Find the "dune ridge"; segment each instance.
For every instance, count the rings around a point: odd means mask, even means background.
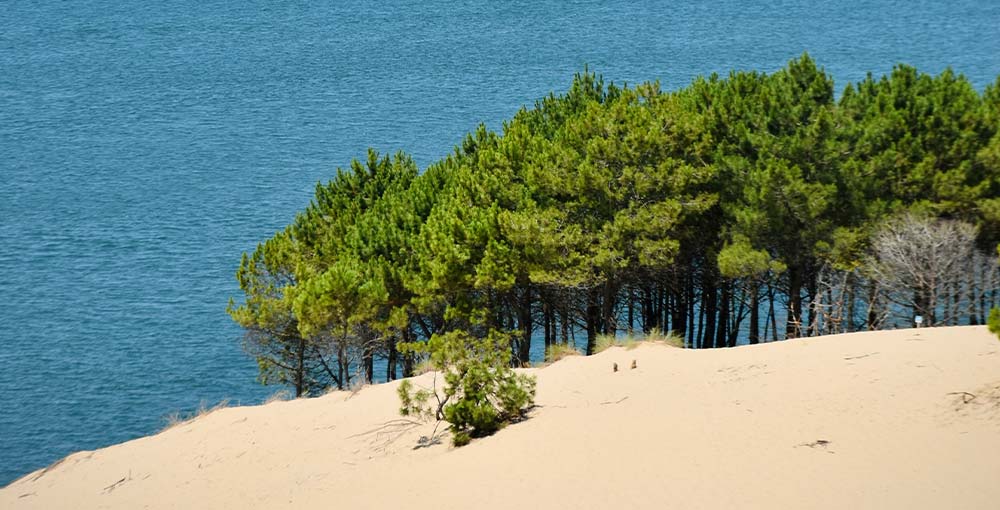
[[[357,508],[837,508],[1000,508],[1000,343],[982,326],[842,334],[720,350],[693,351],[652,344],[629,350],[617,347],[592,357],[570,357],[545,368],[528,370],[538,376],[537,406],[528,419],[460,449],[450,447],[446,436],[432,437],[434,424],[412,424],[397,415],[396,382],[316,398],[221,409],[151,436],[90,452],[79,452],[0,489],[0,509],[117,508],[285,508],[333,505]],[[424,374],[414,382],[429,385],[434,375]]]

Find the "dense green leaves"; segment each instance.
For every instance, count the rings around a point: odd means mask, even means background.
[[[639,328],[671,330],[696,347],[734,345],[738,336],[777,339],[779,319],[786,337],[817,332],[823,282],[844,281],[844,299],[865,301],[843,304],[844,314],[867,314],[867,327],[877,326],[878,291],[864,276],[872,237],[888,219],[909,211],[962,220],[978,227],[979,247],[996,245],[1000,227],[1000,80],[981,93],[950,70],[933,77],[901,64],[890,75],[847,86],[836,101],[833,80],[806,54],[774,73],[740,72],[697,79],[686,89],[664,93],[655,82],[620,88],[589,72],[577,74],[565,95],[551,95],[518,112],[498,133],[479,125],[450,155],[419,172],[411,158],[401,153],[386,157],[373,151],[316,188],[316,197],[289,227],[243,258],[238,277],[245,301],[230,306],[230,313],[248,332],[248,349],[260,360],[262,380],[296,384],[303,392],[319,385],[350,386],[361,373],[371,380],[374,357],[387,360],[386,378],[409,373],[418,355],[398,352],[395,345],[460,334],[471,340],[504,331],[506,364],[527,363],[536,331],[543,333],[546,344],[575,342],[575,333],[585,331],[591,348],[597,335]],[[984,321],[987,303],[996,298],[989,270],[962,285],[985,287],[968,320]],[[464,421],[481,412],[472,406],[453,416]],[[839,323],[855,327],[854,316]]]
[[[533,377],[516,373],[508,366],[510,340],[507,335],[494,330],[479,339],[461,330],[433,336],[427,343],[402,344],[399,348],[427,356],[431,367],[443,376],[444,382],[441,388],[436,387],[415,389],[409,382],[404,382],[398,389],[401,405],[401,415],[446,420],[451,424],[454,443],[458,446],[466,444],[472,438],[491,434],[510,421],[520,418],[534,402],[535,382]]]

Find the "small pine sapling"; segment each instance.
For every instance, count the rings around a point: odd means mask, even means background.
[[[510,366],[510,336],[493,330],[484,338],[477,338],[461,330],[433,336],[429,342],[400,344],[400,352],[427,355],[434,372],[434,387],[417,389],[409,380],[403,381],[398,390],[401,414],[428,420],[447,421],[451,426],[453,445],[460,446],[467,444],[472,438],[490,435],[508,423],[521,419],[533,404],[535,393],[535,378],[515,373]],[[437,387],[438,374],[443,374],[444,384],[442,388]]]

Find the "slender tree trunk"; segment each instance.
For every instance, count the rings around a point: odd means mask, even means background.
[[[723,280],[720,285],[721,289],[721,295],[719,301],[719,309],[715,345],[717,347],[729,347],[727,326],[729,322],[731,293],[731,283],[727,280]]]
[[[297,364],[295,376],[295,395],[297,398],[302,396],[305,390],[304,376],[305,366],[305,338],[300,335],[298,338],[297,359]]]
[[[693,342],[695,342],[696,348],[706,348],[703,342],[703,336],[705,317],[705,294],[703,289],[699,301],[697,331],[696,331]]]
[[[707,278],[703,283],[703,306],[705,317],[705,322],[702,343],[703,347],[710,348],[716,346],[714,342],[715,338],[716,317],[718,301],[717,294],[717,289],[714,282]]]
[[[364,338],[365,343],[363,347],[362,361],[365,381],[370,384],[373,383],[374,359],[374,347],[370,339]]]
[[[654,318],[654,328],[659,331],[663,331],[664,318],[668,300],[668,292],[666,288],[660,285],[656,285],[656,290],[654,294],[656,300],[656,304]]]
[[[338,380],[338,389],[344,390],[349,381],[345,381],[345,374],[347,371],[346,366],[346,353],[342,343],[338,348],[337,364],[338,370],[337,378]]]
[[[694,347],[693,337],[694,325],[694,308],[695,299],[693,282],[693,278],[689,276],[688,280],[688,284],[685,289],[684,308],[686,315],[682,320],[680,329],[684,332],[688,332],[688,345]]]
[[[984,264],[986,263],[981,263],[980,292],[980,324],[986,324],[989,312],[992,305],[991,301],[987,307],[990,293],[994,286],[994,269]]]
[[[598,297],[599,289],[590,289],[587,294],[587,301],[585,317],[587,338],[587,343],[586,354],[590,355],[594,353],[596,346],[596,340],[599,324],[601,322],[600,311],[600,306]]]
[[[846,296],[843,298],[846,300],[847,308],[845,324],[843,329],[848,333],[855,331],[854,323],[856,311],[855,308],[855,280],[851,273],[849,273],[845,278],[845,290]]]
[[[547,351],[552,344],[554,336],[554,328],[552,322],[551,304],[543,296],[540,298],[542,301],[543,325],[544,335],[544,346]]]
[[[653,300],[652,293],[650,290],[650,285],[642,285],[642,289],[639,294],[639,314],[642,320],[642,332],[648,335],[653,326],[652,322],[653,312]]]
[[[397,342],[395,334],[388,336],[386,340],[387,355],[386,376],[387,382],[395,380],[398,360],[397,346]]]
[[[817,275],[814,271],[807,279],[806,290],[807,290],[808,302],[810,305],[808,313],[806,332],[806,336],[815,336],[817,333],[816,327],[817,327],[816,317],[817,313],[816,303],[817,289]]]
[[[674,316],[677,305],[676,300],[676,293],[672,292],[667,289],[664,289],[665,299],[665,308],[663,316],[663,322],[661,328],[661,332],[665,334],[671,331],[671,328],[673,324],[672,320]]]
[[[402,377],[410,377],[414,375],[414,361],[413,354],[409,353],[402,356]],[[414,335],[411,328],[408,326],[402,330],[403,342],[412,342]]]
[[[776,292],[773,286],[769,284],[768,286],[769,298],[769,311],[770,323],[771,329],[772,341],[777,341],[777,331],[775,307]]]
[[[749,327],[748,340],[750,344],[759,344],[759,295],[760,287],[759,282],[755,281],[750,284],[750,310]]]
[[[802,284],[802,278],[801,269],[797,267],[790,267],[788,275],[789,281],[788,290],[789,288],[788,297],[789,301],[788,306],[788,313],[786,319],[786,338],[797,338],[801,336],[802,330],[802,300],[801,296]]]
[[[561,327],[562,339],[564,344],[569,345],[570,343],[570,334],[569,336],[570,327],[568,313],[564,303],[564,305],[560,311],[561,321]]]
[[[533,293],[530,285],[524,284],[518,310],[519,315],[518,320],[521,331],[521,338],[519,344],[518,360],[523,367],[526,364],[530,361],[530,356],[531,338],[533,330],[532,309]]]
[[[615,306],[617,302],[618,289],[618,285],[610,279],[604,285],[601,306],[602,332],[605,334],[614,336],[617,331],[617,319],[614,314]]]
[[[634,327],[634,294],[631,285],[626,292],[627,298],[627,332],[629,336],[633,335]]]
[[[693,348],[697,348],[695,337],[696,324],[695,319],[695,295],[694,280],[690,270],[687,275],[685,289],[686,297],[687,319],[686,318],[687,345]]]
[[[877,328],[879,319],[878,318],[877,302],[878,298],[878,290],[877,283],[870,280],[868,283],[868,311],[866,321],[866,327],[868,331],[873,331]]]

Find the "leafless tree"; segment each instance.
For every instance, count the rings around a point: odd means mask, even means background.
[[[954,220],[935,219],[912,214],[906,214],[887,224],[875,234],[869,259],[866,264],[870,278],[877,283],[883,296],[895,306],[896,315],[908,323],[914,314],[922,316],[926,325],[957,324],[962,317],[971,317],[973,304],[978,294],[986,290],[978,287],[970,276],[974,273],[976,229],[972,225]]]
[[[846,333],[863,330],[877,330],[883,327],[889,315],[889,311],[884,294],[880,291],[878,282],[867,277],[863,268],[839,269],[827,265],[819,273],[817,279],[817,292],[810,309],[817,319],[814,324],[814,329],[811,334],[831,334]]]

